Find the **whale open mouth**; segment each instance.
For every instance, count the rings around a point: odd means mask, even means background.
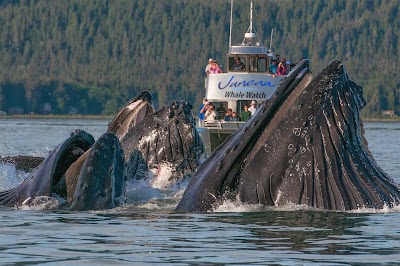
[[[127,132],[141,121],[147,116],[155,113],[154,109],[152,105],[152,97],[150,93],[146,91],[143,91],[140,93],[123,106],[117,113],[113,119],[108,126],[108,131],[116,134],[119,139],[122,139],[127,133]]]
[[[52,196],[52,192],[60,196],[66,197],[65,173],[69,166],[75,161],[87,150],[94,144],[94,137],[82,130],[77,130],[71,133],[71,136],[54,149],[40,165],[18,186],[12,189],[0,192],[0,204],[12,207],[21,205],[28,197],[45,196]]]
[[[362,94],[362,87],[348,78],[345,68],[340,61],[334,60],[313,79],[306,60],[301,62],[291,74],[280,83],[273,97],[259,107],[256,113],[242,128],[225,140],[201,166],[190,182],[177,208],[180,211],[195,211],[200,212],[212,210],[225,200],[265,206],[302,205],[320,209],[339,210],[351,210],[364,207],[373,208],[396,205],[400,200],[400,192],[398,187],[377,165],[368,149],[363,133],[363,127],[359,113],[365,104]]]

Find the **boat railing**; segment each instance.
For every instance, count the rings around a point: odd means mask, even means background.
[[[246,122],[240,121],[234,121],[208,120],[204,120],[206,121],[202,121],[202,126],[206,128],[225,129],[238,129]]]
[[[203,126],[209,128],[221,128],[221,122],[218,120],[206,120],[204,121],[203,122]]]

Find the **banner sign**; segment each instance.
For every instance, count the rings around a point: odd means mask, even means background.
[[[241,73],[231,73],[211,74],[208,76],[207,97],[209,99],[234,100],[251,100],[264,101],[270,98],[284,76],[273,77],[272,75],[263,74]]]

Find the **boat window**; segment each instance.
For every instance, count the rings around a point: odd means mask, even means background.
[[[249,61],[250,69],[251,72],[266,72],[268,68],[267,67],[267,58],[254,57],[250,57]]]
[[[226,102],[217,102],[219,103],[214,103],[215,107],[216,105],[217,119],[223,119],[225,117],[227,109],[228,109],[228,103]]]
[[[243,110],[244,112],[244,106],[246,105],[250,107],[251,100],[240,100],[238,101],[237,102],[237,109],[236,111],[239,115]]]
[[[246,71],[246,59],[245,57],[233,56],[231,57],[229,57],[229,70],[232,71]]]

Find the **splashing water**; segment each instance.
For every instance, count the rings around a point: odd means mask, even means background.
[[[27,177],[28,173],[26,173],[22,171],[16,170],[16,169],[15,165],[7,163],[0,163],[0,191],[1,191],[13,188],[17,186]]]
[[[169,199],[179,199],[182,195],[187,185],[189,178],[185,178],[177,183],[173,177],[172,168],[166,165],[161,165],[157,168],[152,169],[147,173],[147,177],[145,179],[137,180],[132,180],[128,181],[127,186],[127,200],[128,204],[130,203],[147,202],[152,200]]]
[[[400,213],[400,205],[395,206],[391,208],[385,205],[382,209],[369,208],[363,207],[356,210],[344,211],[334,211],[322,210],[304,205],[289,204],[280,206],[264,206],[256,204],[249,204],[241,202],[237,200],[236,201],[224,200],[220,205],[216,206],[212,212],[229,213],[233,213],[238,212],[242,213],[247,212],[256,212],[279,211],[297,211],[301,210],[308,211],[313,211],[334,212],[370,214],[379,213]]]

